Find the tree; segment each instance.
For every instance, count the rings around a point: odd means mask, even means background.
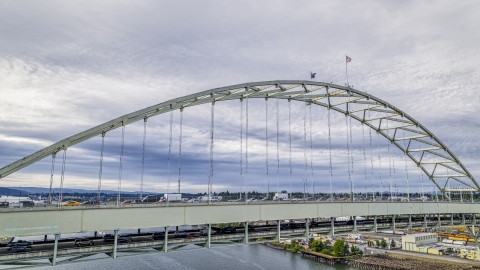
[[[343,240],[337,240],[334,244],[333,249],[334,255],[340,257],[345,255],[345,244]]]
[[[395,248],[396,246],[396,244],[394,240],[392,238],[390,245],[391,248]]]
[[[387,247],[387,243],[386,243],[385,239],[382,239],[380,245],[382,248],[386,248]]]

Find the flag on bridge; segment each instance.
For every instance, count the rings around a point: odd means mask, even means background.
[[[311,79],[314,79],[316,74],[317,73],[310,72],[311,74]]]
[[[346,63],[351,62],[352,59],[350,57],[346,56]]]

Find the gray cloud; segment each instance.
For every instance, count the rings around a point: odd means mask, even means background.
[[[436,134],[463,162],[475,176],[480,175],[477,145],[480,97],[477,93],[480,83],[478,66],[480,38],[477,28],[479,4],[474,1],[422,3],[407,1],[381,3],[374,1],[355,3],[348,1],[317,2],[303,1],[222,3],[214,1],[151,2],[109,1],[82,1],[65,3],[58,1],[0,2],[0,87],[2,95],[0,102],[0,167],[64,138],[129,112],[173,98],[212,88],[246,82],[279,79],[308,79],[309,70],[317,71],[319,81],[345,84],[344,54],[354,58],[349,65],[349,79],[355,88],[375,95],[401,108]],[[240,180],[239,155],[239,101],[216,104],[214,178],[218,189],[238,190]],[[205,191],[206,174],[209,169],[209,105],[184,110],[182,170],[187,191]],[[285,101],[280,101],[280,188],[290,189],[290,178],[295,190],[301,190],[300,178],[305,176],[303,130],[303,109],[301,104],[292,104],[293,158],[294,169],[291,179],[288,166],[288,118]],[[168,175],[169,115],[161,115],[148,121],[145,182],[156,191],[165,191]],[[66,187],[97,188],[100,141],[97,137],[68,150]],[[265,190],[265,100],[251,101],[249,125],[249,184],[252,189]],[[313,153],[314,177],[308,176],[310,189],[314,180],[324,189],[329,190],[327,123],[325,108],[313,108]],[[139,190],[143,122],[126,126],[126,143],[122,186],[127,190]],[[348,191],[345,116],[332,114],[333,181],[337,188]],[[48,158],[0,181],[3,186],[44,186],[48,184],[51,162]],[[118,177],[120,130],[107,133],[105,155],[104,188],[115,189]],[[354,180],[358,189],[363,189],[365,184],[362,127],[356,122],[353,127]],[[373,133],[374,181],[376,186],[390,177],[387,143],[380,140],[382,165],[378,165],[376,133]],[[170,176],[171,183],[177,180],[179,113],[175,111]],[[269,125],[269,177],[276,178],[276,126],[274,120]],[[389,155],[395,154],[396,180],[406,182],[402,152],[392,148]],[[420,181],[417,167],[409,160],[409,178],[416,179],[416,190]],[[366,131],[367,183],[371,167],[369,137]],[[275,102],[269,101],[269,118],[275,117]],[[311,174],[309,151],[307,173]],[[59,168],[57,164],[55,180],[59,180]]]

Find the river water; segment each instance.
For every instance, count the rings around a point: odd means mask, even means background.
[[[288,251],[276,250],[261,244],[247,246],[243,245],[211,248],[212,249],[197,249],[181,251],[182,252],[175,251],[165,254],[160,253],[154,254],[135,256],[128,256],[128,254],[119,254],[120,257],[114,260],[109,258],[97,260],[92,260],[72,263],[60,264],[54,267],[43,267],[40,269],[70,270],[75,269],[133,269],[137,270],[150,269],[168,269],[191,270],[240,269],[256,270],[257,269],[274,269],[278,270],[287,269],[308,269],[331,270],[353,270],[358,268],[343,265],[331,266],[320,263],[304,258],[299,254],[294,254]],[[107,256],[105,255],[95,255],[98,256]],[[190,249],[187,245],[186,249]]]

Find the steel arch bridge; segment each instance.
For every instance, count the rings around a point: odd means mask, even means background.
[[[456,156],[433,133],[412,117],[393,105],[379,98],[353,88],[329,83],[297,80],[279,80],[275,81],[254,82],[212,89],[174,99],[127,114],[64,139],[43,149],[14,162],[0,169],[0,179],[9,175],[46,157],[68,148],[98,135],[105,135],[108,131],[142,120],[146,121],[149,117],[202,104],[229,100],[255,98],[295,100],[310,105],[318,105],[345,115],[354,119],[369,127],[384,137],[412,160],[428,177],[442,193],[449,191],[480,191],[480,186],[472,175]],[[455,181],[463,186],[459,189],[451,189],[447,187],[450,181]],[[418,148],[414,148],[413,143],[416,143]],[[449,171],[455,172],[451,175]]]

